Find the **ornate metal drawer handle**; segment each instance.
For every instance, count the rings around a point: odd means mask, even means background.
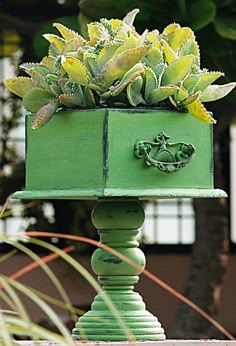
[[[167,135],[165,133],[161,132],[158,136],[154,138],[153,142],[147,141],[137,141],[134,147],[134,155],[137,159],[144,158],[145,163],[150,166],[152,166],[163,172],[168,173],[176,172],[187,165],[192,159],[195,153],[195,147],[191,144],[187,144],[183,142],[173,143],[168,142],[171,138]]]

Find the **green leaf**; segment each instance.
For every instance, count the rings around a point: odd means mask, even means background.
[[[202,92],[205,89],[216,80],[220,77],[225,75],[221,72],[216,72],[212,71],[214,72],[206,72],[199,75],[199,81],[195,89],[195,91],[201,90]]]
[[[156,105],[161,101],[165,100],[166,99],[170,96],[174,94],[178,89],[178,87],[174,86],[162,86],[157,88],[153,90],[152,91],[150,95],[150,103]]]
[[[4,81],[5,86],[12,92],[16,94],[17,96],[22,97],[23,97],[26,92],[31,89],[35,87],[36,87],[37,84],[31,78],[27,77],[15,77],[11,78],[5,78]]]
[[[106,88],[110,86],[114,81],[119,79],[130,69],[139,62],[141,61],[141,60],[149,50],[152,47],[148,46],[141,46],[143,47],[139,47],[122,52],[122,53],[115,56],[105,64],[99,77],[100,81],[104,88]]]
[[[176,102],[178,104],[189,96],[188,92],[185,88],[181,87],[180,87],[176,92],[174,95],[174,99]]]
[[[132,106],[136,106],[140,104],[145,104],[145,102],[142,96],[141,89],[142,91],[143,81],[143,80],[141,76],[138,76],[133,82],[128,85],[127,90],[127,96],[129,101]]]
[[[175,31],[175,30],[180,28],[180,25],[177,23],[172,23],[170,24],[166,27],[165,28],[163,31],[163,35],[168,35],[172,32]]]
[[[66,41],[75,40],[76,40],[77,44],[79,44],[79,46],[83,46],[82,45],[85,39],[76,32],[71,29],[60,23],[53,23],[53,27],[56,27],[57,29],[61,34]]]
[[[49,102],[55,99],[55,97],[49,92],[41,88],[35,87],[37,88],[32,88],[28,90],[25,94],[23,98],[23,104],[26,109],[31,112],[37,112],[38,110]]]
[[[221,37],[232,40],[236,40],[236,23],[235,16],[233,15],[226,15],[217,17],[214,22],[215,28],[217,32]]]
[[[189,94],[192,94],[192,91],[193,93],[199,81],[199,75],[196,75],[192,74],[188,76],[187,76],[183,82],[183,87],[187,90]]]
[[[175,52],[165,40],[161,40],[161,42],[165,58],[165,62],[166,60],[167,64],[170,64],[174,59],[175,61],[178,57],[177,53],[175,53]]]
[[[167,37],[169,45],[171,46],[173,50],[175,50],[181,47],[186,40],[191,39],[195,39],[195,36],[193,31],[188,27],[180,27],[170,33]]]
[[[49,102],[49,103],[45,105],[37,111],[32,121],[31,129],[36,129],[41,127],[47,123],[52,117],[56,111],[59,106],[60,102],[56,99],[54,99]]]
[[[186,98],[181,102],[181,106],[185,107],[186,106],[191,103],[192,103],[196,100],[200,98],[199,97],[201,94],[201,92],[199,91],[197,92],[196,93],[191,95]]]
[[[84,91],[85,101],[87,106],[93,106],[95,105],[95,101],[94,96],[90,88],[86,87],[85,86]]]
[[[194,60],[194,56],[190,55],[189,55],[182,57],[171,62],[167,67],[163,74],[161,82],[161,85],[173,84],[177,84],[184,79],[189,72],[192,66]]]
[[[50,56],[46,56],[42,59],[41,64],[45,66],[52,72],[56,72],[56,63],[57,59],[54,57]]]
[[[45,77],[48,76],[46,75],[52,72],[47,68],[47,67],[42,64],[38,63],[24,63],[20,65],[20,68],[30,75],[31,75],[31,72],[36,72],[40,74]]]
[[[144,68],[142,63],[139,63],[134,66],[128,71],[125,74],[122,78],[120,82],[116,85],[115,86],[111,86],[109,89],[111,93],[111,96],[116,96],[120,94],[125,87],[140,75],[141,75],[142,72],[144,72]]]
[[[62,53],[65,45],[65,40],[62,38],[56,35],[52,34],[44,34],[43,37],[51,43],[58,53]]]
[[[150,97],[151,91],[157,88],[158,84],[157,85],[157,80],[156,76],[154,72],[151,68],[146,68],[144,73],[145,85],[144,97],[147,102],[149,101]]]
[[[215,101],[226,96],[227,95],[235,88],[236,84],[236,83],[232,82],[233,83],[230,83],[222,85],[209,85],[202,93],[200,99],[203,102],[208,102]]]
[[[120,45],[116,44],[111,44],[113,45],[106,46],[101,49],[98,54],[97,58],[97,62],[98,70],[100,70],[104,64],[114,56],[114,54],[117,50]]]
[[[63,57],[62,60],[62,65],[65,70],[68,74],[71,79],[77,83],[83,86],[87,86],[88,85],[88,81],[89,75],[88,71],[85,65],[79,60],[73,57]]]
[[[189,18],[190,25],[194,31],[201,29],[209,24],[214,21],[216,14],[217,10],[214,1],[208,0],[197,0],[199,1],[195,1],[190,5],[189,10]]]
[[[179,57],[180,56],[184,56],[193,54],[196,57],[195,62],[195,63],[199,64],[200,62],[200,53],[198,45],[195,39],[187,39],[180,48],[178,52]]]

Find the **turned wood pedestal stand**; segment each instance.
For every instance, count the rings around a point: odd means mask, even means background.
[[[212,126],[198,121],[189,114],[160,109],[99,109],[57,113],[45,127],[35,131],[30,130],[31,114],[26,119],[26,189],[15,193],[12,198],[25,199],[83,199],[92,198],[98,200],[92,214],[92,220],[100,235],[100,241],[136,263],[137,267],[130,265],[120,258],[101,248],[96,249],[92,257],[92,267],[104,289],[95,298],[90,311],[80,317],[72,332],[74,339],[102,341],[148,340],[165,340],[165,334],[157,318],[147,311],[141,296],[132,290],[145,266],[145,256],[139,248],[136,238],[139,229],[144,221],[144,212],[139,200],[152,198],[213,197],[226,197],[225,191],[214,189],[213,178],[212,132]],[[107,296],[121,318],[116,316],[103,296]]]

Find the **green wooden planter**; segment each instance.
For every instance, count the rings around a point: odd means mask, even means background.
[[[104,289],[95,297],[91,310],[79,319],[72,332],[73,339],[84,339],[100,341],[145,340],[165,340],[165,333],[158,319],[147,311],[141,296],[132,290],[145,266],[145,256],[139,248],[136,236],[144,221],[144,210],[137,199],[181,197],[226,197],[226,192],[213,188],[212,126],[198,121],[189,114],[158,109],[98,109],[58,112],[45,127],[32,131],[30,127],[32,116],[27,116],[26,127],[26,189],[15,193],[12,197],[22,199],[57,198],[72,199],[97,198],[98,202],[92,213],[92,222],[99,231],[101,244],[107,245],[139,266],[135,267],[105,249],[97,249],[92,256],[92,267]],[[108,301],[104,298],[108,297],[113,306],[117,309],[122,322],[114,315]]]
[[[26,135],[27,139],[26,160],[26,187],[25,191],[15,193],[13,198],[91,198],[116,196],[154,197],[216,197],[225,196],[225,192],[213,188],[212,126],[198,121],[189,114],[168,110],[148,109],[109,109],[100,108],[75,111],[66,111],[57,113],[45,127],[34,131],[30,129],[31,115],[27,116]]]

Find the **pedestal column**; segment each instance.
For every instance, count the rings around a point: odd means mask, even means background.
[[[139,279],[138,275],[143,271],[137,269],[123,261],[116,256],[98,247],[92,257],[92,267],[94,271],[98,276],[99,281],[103,287],[104,291],[96,296],[92,305],[91,310],[81,317],[73,330],[73,338],[78,339],[85,338],[89,340],[106,341],[120,341],[129,339],[127,333],[104,301],[104,295],[108,295],[111,300],[117,309],[124,323],[129,331],[136,340],[164,340],[165,336],[164,331],[156,317],[145,309],[145,304],[139,294],[133,291],[134,285]],[[105,198],[99,200],[92,213],[92,220],[99,233],[101,242],[113,248],[136,263],[144,269],[145,265],[145,257],[142,251],[138,247],[139,244],[136,239],[138,228],[144,223],[144,211],[137,199],[118,199]]]

